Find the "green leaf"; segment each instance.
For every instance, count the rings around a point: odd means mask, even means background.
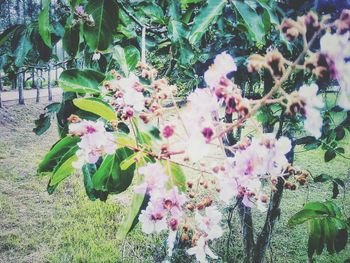
[[[40,114],[39,119],[35,120],[34,122],[36,127],[34,129],[33,127],[33,132],[37,135],[41,135],[47,131],[50,128],[51,124],[51,116],[49,115],[44,114]]]
[[[314,182],[322,182],[320,183],[325,182],[333,179],[332,178],[332,177],[326,174],[320,174],[320,175],[314,178]]]
[[[70,149],[60,161],[55,168],[53,172],[53,174],[49,183],[50,187],[58,184],[74,172],[75,168],[72,166],[73,162],[77,161],[77,157],[75,154],[78,148],[79,147],[75,147]]]
[[[97,50],[101,51],[105,50],[112,44],[113,38],[114,33],[117,27],[118,19],[118,7],[115,1],[111,0],[102,0],[96,1],[90,0],[85,10],[89,15],[92,15],[94,21],[94,25],[87,23],[84,24],[84,35],[88,45],[93,50]]]
[[[51,42],[50,23],[49,16],[50,0],[44,0],[43,3],[42,9],[39,15],[38,20],[39,29],[39,33],[42,39],[47,46],[51,48],[52,46]]]
[[[325,153],[324,158],[325,162],[329,162],[330,161],[336,157],[336,152],[332,149],[328,149]]]
[[[318,247],[321,236],[321,229],[320,224],[318,220],[314,220],[309,222],[309,230],[308,249],[308,257],[311,258],[312,258],[312,256]]]
[[[193,26],[190,34],[188,38],[190,44],[195,45],[199,42],[211,24],[221,13],[223,9],[227,2],[227,0],[208,0],[208,2],[207,6],[201,9],[199,14],[195,17]]]
[[[123,147],[118,149],[114,155],[107,155],[104,159],[101,165],[97,171],[93,176],[92,181],[95,189],[103,191],[110,193],[119,193],[125,191],[130,185],[134,176],[135,164],[133,164],[125,170],[122,170],[120,167],[121,162],[128,157],[133,154],[133,151],[127,148]]]
[[[14,25],[12,26],[11,26],[4,31],[2,32],[4,33],[0,34],[0,47],[10,39],[10,38],[13,34],[18,28],[22,27],[22,25]]]
[[[80,25],[77,25],[73,26],[69,26],[65,28],[65,31],[62,42],[63,42],[63,48],[67,53],[70,57],[74,58],[79,50],[80,37],[79,26]]]
[[[133,71],[140,60],[140,53],[138,49],[136,47],[132,46],[127,46],[123,48],[119,46],[115,46],[115,50],[113,53],[113,58],[116,60],[119,65],[125,76],[129,76],[129,71]]]
[[[36,126],[33,130],[33,132],[37,135],[41,135],[47,131],[50,127],[51,125],[51,121],[54,115],[54,113],[57,113],[61,108],[61,103],[53,103],[45,107],[46,113],[42,114],[40,114],[39,119],[35,120],[34,122]]]
[[[84,184],[87,196],[88,196],[90,200],[95,201],[96,199],[94,187],[92,181],[92,176],[96,170],[96,165],[94,164],[85,164],[82,168],[83,175],[84,179]]]
[[[25,60],[29,52],[32,48],[31,39],[30,41],[30,36],[32,32],[32,27],[24,28],[22,26],[17,28],[12,39],[11,44],[12,49],[14,52],[15,60],[14,62],[17,67],[19,67],[23,66]]]
[[[243,20],[245,25],[253,35],[256,41],[260,43],[264,43],[266,41],[264,40],[265,34],[264,25],[262,19],[262,17],[257,14],[248,4],[240,1],[232,1],[233,6],[235,7],[241,16]]]
[[[119,240],[123,240],[126,236],[134,227],[137,223],[138,221],[138,217],[142,210],[145,209],[148,203],[149,199],[149,195],[145,194],[134,193],[130,207],[119,228],[117,234],[117,239]],[[143,179],[143,177],[139,176],[137,176],[135,182],[136,186],[142,183]],[[143,166],[145,162],[145,161],[141,159],[139,163],[138,162],[137,167]]]
[[[68,151],[70,149],[77,145],[77,143],[80,141],[80,137],[76,136],[66,136],[53,145],[49,152],[46,154],[44,158],[39,165],[38,168],[37,172],[39,173],[46,172],[51,172],[58,163],[60,160]]]
[[[171,162],[167,163],[168,162],[164,161],[162,163],[164,167],[166,174],[172,177],[172,181],[171,179],[170,182],[174,183],[172,184],[178,187],[181,192],[185,192],[186,190],[186,177],[181,167],[177,164]]]
[[[127,65],[129,70],[132,71],[136,68],[137,65],[140,60],[140,51],[135,47],[130,45],[125,47],[124,46],[124,51]]]
[[[126,170],[138,160],[140,160],[146,154],[143,152],[135,152],[135,153],[131,155],[127,158],[123,160],[120,164],[121,171],[122,170]]]
[[[333,195],[332,194],[332,199],[336,199],[339,194],[339,188],[337,183],[333,182],[333,187],[332,191]]]
[[[127,64],[126,57],[124,49],[120,46],[116,46],[114,51],[113,54],[113,58],[116,60],[119,65],[120,68],[126,77],[127,76],[129,75],[128,65]]]
[[[302,210],[298,212],[290,218],[288,225],[292,226],[306,222],[309,222],[308,256],[310,260],[315,252],[319,255],[321,254],[326,243],[328,252],[331,253],[338,252],[344,248],[347,241],[347,231],[348,227],[347,223],[343,220],[343,216],[339,207],[333,202],[327,201],[322,203],[316,202],[307,203]],[[342,244],[338,247],[338,242]]]
[[[83,110],[86,111],[90,112],[102,117],[108,121],[113,121],[117,120],[117,116],[115,111],[114,110],[109,104],[105,102],[100,99],[94,98],[78,98],[73,100],[74,105]]]
[[[70,4],[72,8],[73,9],[83,1],[81,0],[69,0]]]
[[[60,76],[58,81],[59,85],[64,91],[69,92],[85,93],[96,94],[100,94],[99,84],[106,78],[102,73],[92,70],[86,69],[88,70],[69,69],[62,72]]]
[[[317,219],[324,217],[325,213],[321,211],[313,210],[305,210],[303,209],[291,217],[288,222],[288,226],[291,227],[301,224],[312,219]]]
[[[164,13],[160,6],[157,5],[153,3],[153,4],[145,6],[142,6],[140,9],[140,13],[150,18],[154,23],[163,24],[165,23],[164,18]]]

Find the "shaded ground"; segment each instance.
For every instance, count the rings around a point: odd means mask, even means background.
[[[121,195],[105,202],[92,202],[87,199],[79,175],[73,176],[59,187],[53,196],[49,196],[46,192],[47,177],[41,178],[35,175],[36,166],[47,151],[57,139],[56,130],[53,126],[45,136],[39,137],[32,133],[33,121],[44,108],[45,103],[37,104],[28,101],[23,107],[13,104],[6,104],[6,112],[0,109],[0,262],[18,263],[23,262],[160,262],[165,254],[164,236],[146,236],[135,230],[123,244],[116,241],[116,231],[129,202],[129,193]],[[282,213],[267,254],[268,262],[289,263],[306,262],[306,254],[307,234],[305,225],[292,230],[286,227],[287,219],[300,209],[307,200],[323,200],[331,198],[331,184],[312,184],[309,189],[305,188],[293,192],[289,191],[285,192],[281,207]],[[304,152],[298,148],[295,163],[313,171],[314,175],[326,173],[343,178],[349,188],[349,159],[337,158],[329,163],[324,163],[320,151]],[[235,213],[233,240],[230,249],[229,262],[241,262],[238,216]],[[350,257],[349,248],[336,256],[330,256],[326,253],[317,258],[316,262],[333,263],[343,262]],[[336,199],[337,203],[349,213],[350,209],[349,192]],[[224,237],[220,242],[213,244],[213,250],[221,256],[225,256],[226,241]],[[193,258],[186,257],[182,249],[174,258],[174,262],[192,262]],[[265,216],[255,210],[254,220],[260,226]],[[344,145],[348,156],[350,151],[350,142],[345,140]]]

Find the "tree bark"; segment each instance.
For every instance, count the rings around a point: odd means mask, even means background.
[[[19,104],[22,105],[24,104],[24,100],[23,87],[23,74],[21,73],[20,72],[17,76],[18,85],[19,99]]]
[[[238,206],[238,211],[240,218],[242,230],[243,239],[244,257],[244,263],[252,263],[253,254],[253,250],[255,245],[254,242],[253,223],[251,209],[250,207],[246,207],[242,202],[242,200],[240,200]]]
[[[51,82],[51,67],[49,63],[48,68],[48,78],[47,83],[48,81],[47,85],[48,91],[48,100],[51,101],[52,101],[52,97]]]
[[[284,182],[283,178],[278,178],[278,181],[276,185],[276,191],[271,193],[270,201],[268,210],[264,225],[261,232],[258,235],[255,247],[253,253],[253,263],[263,263],[264,261],[266,250],[269,243],[271,239],[273,230],[276,222],[280,215],[280,203],[282,199],[284,187]],[[287,155],[288,162],[292,164],[294,159],[294,152],[295,144],[292,140],[292,149]]]
[[[2,80],[1,76],[2,77],[0,72],[0,108],[2,108],[2,101],[1,94],[3,89],[2,84]]]

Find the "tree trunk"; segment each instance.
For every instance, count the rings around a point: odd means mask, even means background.
[[[8,20],[8,26],[11,26],[12,24],[11,18],[11,14],[10,1],[7,2],[7,6]]]
[[[58,78],[58,66],[56,62],[55,71],[55,80],[57,84]],[[55,53],[58,59],[58,52],[57,43],[55,46]]]
[[[51,67],[49,63],[48,68],[48,73],[47,71],[48,75],[47,83],[48,93],[48,100],[51,101],[52,101],[52,97],[51,82]]]
[[[252,219],[251,208],[244,205],[240,199],[238,206],[238,211],[240,218],[241,223],[243,240],[244,258],[244,263],[252,263],[254,244],[253,221]]]
[[[271,239],[273,230],[276,222],[280,215],[280,210],[279,206],[282,199],[284,186],[284,182],[283,178],[279,178],[276,186],[277,190],[271,193],[271,196],[268,210],[266,220],[265,218],[265,223],[262,230],[259,234],[257,238],[256,244],[254,249],[253,260],[254,263],[263,263],[264,261],[266,250],[269,243]],[[290,138],[292,141],[292,147],[291,151],[287,154],[287,158],[289,163],[293,164],[294,158],[294,151],[295,145],[294,141]]]
[[[3,89],[2,84],[2,80],[1,76],[2,77],[0,72],[0,108],[2,108],[2,101],[1,94]]]
[[[16,0],[16,6],[15,6],[17,18],[17,21],[20,25],[22,21],[21,11],[20,8],[21,10],[20,5],[20,1],[18,0]]]
[[[23,74],[21,73],[20,72],[17,76],[18,85],[19,99],[19,104],[22,105],[24,104],[24,100],[23,87]]]

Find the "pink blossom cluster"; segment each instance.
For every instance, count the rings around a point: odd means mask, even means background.
[[[97,162],[100,157],[106,154],[114,154],[116,149],[116,145],[114,137],[112,133],[107,132],[104,126],[104,123],[100,121],[95,122],[86,120],[83,120],[78,122],[69,124],[69,134],[76,136],[80,136],[81,140],[78,144],[79,149],[77,150],[76,154],[78,158],[76,162],[73,163],[73,166],[78,169],[81,169],[84,164],[88,163],[93,164]]]
[[[251,208],[255,200],[258,208],[264,209],[264,204],[267,199],[262,190],[261,180],[265,178],[277,178],[283,175],[289,164],[286,155],[291,149],[291,143],[288,138],[282,137],[277,140],[273,134],[265,134],[260,138],[254,138],[241,143],[235,151],[233,157],[227,159],[224,168],[219,170],[214,170],[214,174],[217,178],[221,189],[219,195],[221,200],[228,203],[234,198],[241,198],[244,205]]]
[[[163,166],[158,163],[150,163],[138,169],[138,173],[144,176],[144,182],[140,185],[135,187],[135,191],[138,193],[146,193],[149,195],[150,199],[146,209],[141,212],[139,219],[142,225],[142,231],[147,234],[158,233],[164,230],[168,230],[169,234],[167,242],[168,248],[168,255],[171,257],[181,218],[183,215],[183,206],[186,201],[186,197],[182,192],[181,194],[176,186],[169,186],[169,177],[165,174]]]

